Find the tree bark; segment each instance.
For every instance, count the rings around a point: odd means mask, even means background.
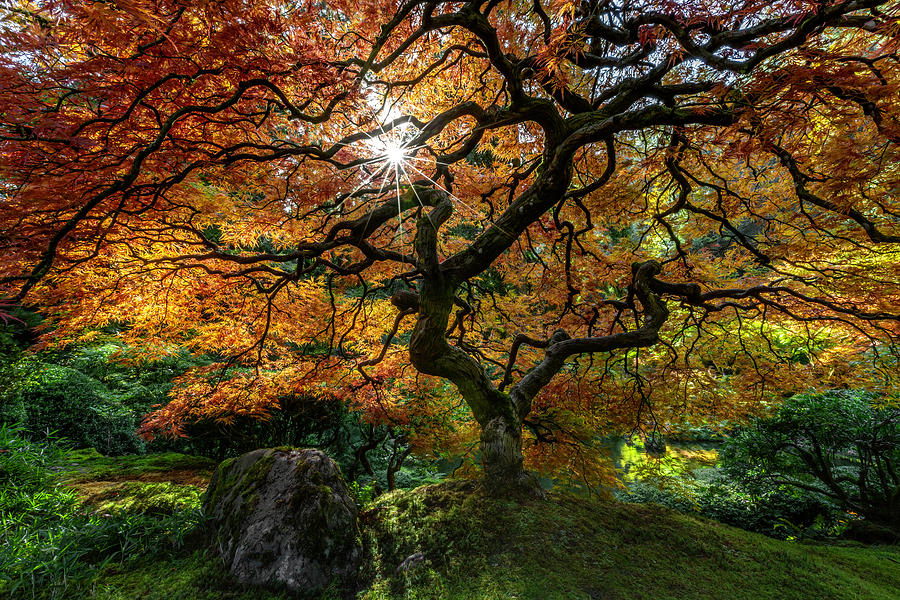
[[[517,419],[510,421],[507,416],[499,415],[481,424],[480,448],[485,477],[485,488],[493,494],[504,495],[508,494],[532,496],[542,496],[543,492],[536,477],[525,471],[522,450],[522,422]]]
[[[415,246],[419,267],[424,277],[414,300],[409,294],[395,295],[394,304],[413,307],[417,310],[417,321],[410,340],[410,360],[419,372],[447,378],[456,386],[482,429],[480,448],[485,475],[485,487],[493,493],[527,492],[531,496],[542,494],[536,478],[527,474],[524,469],[522,451],[522,427],[524,415],[517,410],[511,396],[498,390],[477,361],[462,350],[449,344],[446,338],[446,333],[455,295],[459,282],[440,268],[437,250],[437,231],[450,215],[454,207],[447,196],[434,190],[419,193],[432,210],[418,219]]]

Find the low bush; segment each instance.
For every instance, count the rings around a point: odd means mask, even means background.
[[[783,486],[772,486],[766,489],[759,489],[752,493],[743,489],[719,469],[705,469],[698,473],[698,479],[688,484],[674,488],[662,488],[650,482],[632,483],[627,491],[618,493],[619,500],[635,503],[655,503],[688,514],[696,514],[734,526],[782,539],[799,535],[816,536],[835,534],[841,527],[843,514],[837,506],[815,495]]]
[[[34,439],[53,433],[65,438],[77,447],[92,447],[104,454],[125,454],[143,451],[143,442],[135,435],[136,419],[131,410],[124,406],[109,391],[103,383],[73,368],[52,364],[45,364],[36,369],[20,386],[18,394],[24,414],[24,426]]]
[[[858,514],[876,529],[883,529],[886,538],[900,539],[900,397],[886,398],[855,390],[836,390],[818,394],[800,394],[787,399],[771,417],[760,419],[739,431],[725,444],[720,454],[723,467],[749,491],[784,486],[838,505],[843,509]]]
[[[154,406],[165,403],[174,377],[204,360],[189,356],[187,352],[173,349],[148,359],[142,356],[140,349],[129,347],[103,334],[92,344],[57,350],[25,352],[27,340],[18,345],[3,342],[7,338],[12,339],[10,331],[14,329],[21,334],[31,332],[22,322],[17,329],[10,325],[0,328],[0,423],[23,423],[31,439],[40,439],[53,430],[78,447],[94,447],[104,454],[117,455],[145,452],[146,442],[135,434],[141,418]],[[185,440],[178,440],[165,449],[185,449]]]

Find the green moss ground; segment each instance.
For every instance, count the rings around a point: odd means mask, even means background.
[[[102,600],[287,600],[287,596],[275,592],[242,586],[233,581],[224,570],[217,559],[200,551],[185,557],[166,561],[155,561],[151,563],[130,565],[127,569],[110,569],[95,583],[93,599]]]
[[[170,514],[176,510],[199,507],[199,500],[216,466],[215,462],[206,458],[175,453],[165,453],[108,457],[102,455],[93,449],[69,451],[60,469],[60,476],[66,487],[76,492],[84,505],[99,513],[123,511],[151,514]]]
[[[168,482],[147,482],[135,481],[113,482],[98,481],[100,482],[84,482],[74,486],[85,505],[97,512],[106,513],[117,511],[136,512],[144,514],[171,514],[178,510],[199,507],[203,490],[197,486],[176,484]]]
[[[366,574],[368,589],[359,593],[360,600],[403,599],[560,599],[573,600],[660,599],[872,599],[895,600],[900,597],[900,549],[814,545],[783,542],[702,519],[682,515],[654,505],[634,505],[557,496],[523,505],[490,499],[474,493],[470,484],[455,483],[390,494],[373,503],[363,514],[363,529],[372,558]],[[213,559],[198,552],[188,557],[106,573],[97,582],[95,597],[112,600],[170,598],[274,600],[282,597],[272,591],[244,589],[233,584]],[[406,572],[397,572],[398,564],[417,551],[425,554],[424,562]]]
[[[867,599],[895,600],[900,597],[900,548],[805,544],[779,541],[707,520],[679,514],[655,505],[636,505],[551,494],[548,499],[521,504],[483,497],[469,482],[452,482],[384,495],[361,512],[361,527],[369,555],[359,600],[414,599],[654,600]],[[138,557],[102,570],[91,585],[92,597],[107,600],[157,599],[238,600],[283,600],[279,592],[241,587],[228,577],[215,557],[196,547],[149,561]],[[116,494],[94,499],[95,510],[154,512],[159,505],[176,511],[182,505],[195,505],[199,487],[122,479],[160,473],[159,465],[176,464],[174,471],[204,462],[164,455],[121,459],[78,457],[80,485],[89,485],[100,473],[122,486]],[[425,561],[406,572],[396,570],[403,560],[420,551]],[[334,600],[341,596],[334,590],[323,595],[322,600]]]
[[[505,598],[532,599],[770,599],[788,600],[861,598],[892,600],[900,599],[900,548],[870,548],[811,545],[783,542],[713,522],[676,513],[655,505],[634,505],[557,496],[522,506],[471,494],[471,485],[451,484],[395,493],[380,499],[363,515],[365,530],[374,559],[368,576],[373,586],[359,597],[368,600],[392,598],[423,599]],[[424,552],[425,562],[408,572],[396,573],[397,565],[416,552]]]
[[[97,480],[120,480],[131,479],[154,480],[174,480],[194,477],[199,481],[208,481],[217,463],[207,458],[174,453],[161,453],[141,455],[104,456],[93,449],[71,451],[67,453],[65,462],[61,468],[61,475],[69,483]]]

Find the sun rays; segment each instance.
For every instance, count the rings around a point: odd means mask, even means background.
[[[407,187],[411,190],[420,206],[424,207],[415,185],[426,185],[444,192],[459,207],[466,211],[472,219],[479,220],[483,217],[482,213],[464,201],[446,187],[427,174],[427,168],[443,164],[437,157],[428,159],[417,156],[426,145],[414,145],[411,136],[406,136],[403,125],[397,127],[381,125],[379,135],[366,139],[363,143],[364,151],[369,154],[359,166],[364,173],[374,167],[352,193],[356,192],[370,183],[379,179],[381,184],[376,197],[381,197],[386,189],[393,189],[400,210],[402,194]],[[400,221],[399,230],[402,235],[402,216],[398,215]]]

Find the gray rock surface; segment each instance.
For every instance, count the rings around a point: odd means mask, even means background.
[[[214,543],[227,568],[241,582],[257,585],[284,587],[296,592],[313,593],[334,584],[346,589],[353,586],[363,554],[357,520],[357,509],[334,461],[316,449],[261,449],[225,461],[216,469],[203,500],[204,511],[210,518]]]

